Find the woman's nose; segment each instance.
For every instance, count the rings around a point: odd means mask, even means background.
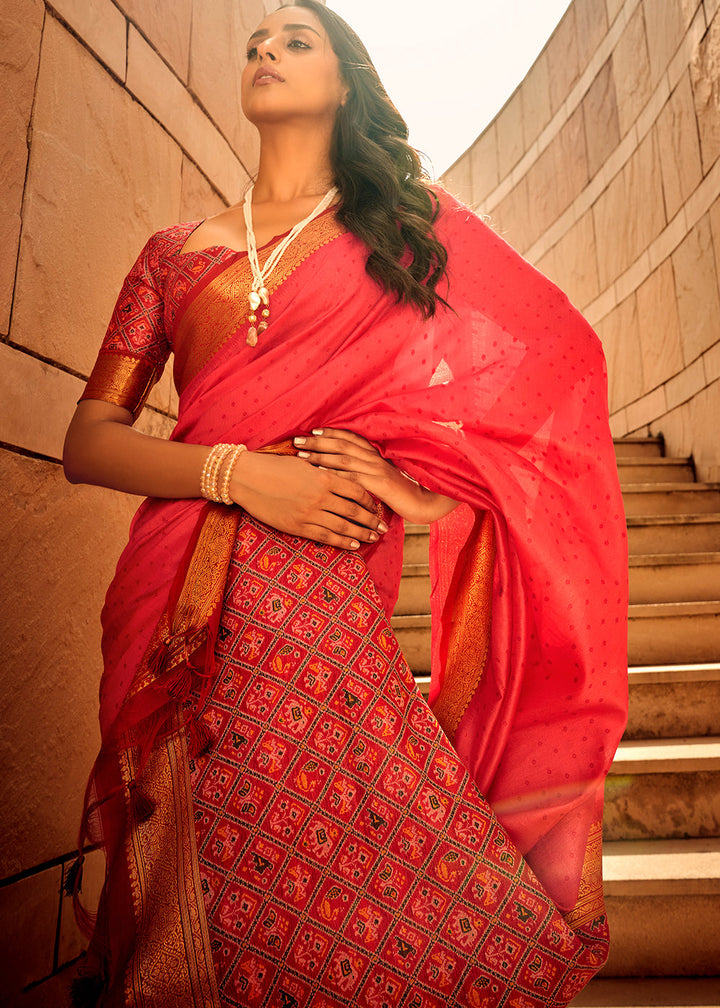
[[[257,47],[258,57],[267,59],[274,62],[277,58],[274,49],[274,42],[271,38],[267,38],[259,43]]]

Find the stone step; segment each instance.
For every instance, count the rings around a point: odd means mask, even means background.
[[[720,600],[711,600],[698,602],[679,602],[644,604],[634,604],[629,607],[628,658],[629,665],[714,662],[720,655]]]
[[[698,514],[636,515],[627,516],[628,540],[630,555],[655,553],[720,551],[720,513]]]
[[[720,837],[720,737],[694,739],[622,740],[606,782],[603,833],[605,840],[642,840]]]
[[[720,976],[708,977],[605,978],[597,977],[570,1004],[569,1008],[658,1008],[717,1008],[720,1004]]]
[[[720,552],[660,554],[632,556],[630,560],[629,580],[630,602],[634,604],[691,601],[706,601],[720,598]],[[429,564],[404,564],[398,600],[394,611],[396,615],[409,615],[428,612],[430,604]]]
[[[405,564],[427,564],[429,552],[429,527],[425,525],[416,525],[406,524],[405,529],[405,533],[403,559]]]
[[[626,515],[641,515],[645,516],[665,514],[696,513],[720,513],[720,491],[717,484],[705,483],[647,483],[627,485],[623,487],[623,499]]]
[[[720,839],[691,840],[620,841],[604,846],[603,867],[607,911],[612,938],[609,960],[602,972],[602,976],[716,976],[720,960]]]
[[[720,656],[720,600],[696,602],[676,602],[633,605],[629,606],[628,659],[630,665],[713,662]],[[417,674],[426,675],[430,669],[430,616],[425,614],[392,616],[392,624],[400,646],[411,669]]]
[[[657,482],[694,482],[695,476],[692,460],[688,458],[634,458],[621,458],[617,460],[618,470],[621,486],[634,483],[641,484]]]
[[[629,575],[630,604],[687,601],[688,602],[720,599],[720,552],[704,552],[698,553],[647,554],[630,556]]]
[[[704,737],[720,733],[720,663],[710,663],[678,665],[655,665],[629,668],[629,716],[624,738],[630,740],[659,738]]]
[[[660,665],[633,667],[629,669],[629,716],[624,738],[628,740],[638,740],[654,738],[669,739],[687,737],[699,738],[715,735],[720,731],[720,663],[699,663],[682,665]],[[430,675],[417,675],[416,682],[421,694],[428,697],[430,688]]]
[[[615,439],[614,444],[615,454],[618,459],[630,457],[659,457],[664,455],[664,443],[662,438],[658,437],[626,437],[628,438]]]

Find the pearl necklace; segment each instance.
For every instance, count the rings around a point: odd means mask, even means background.
[[[264,331],[269,323],[269,295],[266,285],[266,281],[288,247],[306,226],[330,205],[338,192],[336,186],[330,189],[311,213],[294,227],[272,253],[261,270],[259,264],[256,241],[252,221],[252,193],[255,186],[251,185],[246,194],[243,206],[248,254],[253,280],[252,287],[248,295],[249,310],[248,321],[250,325],[246,338],[247,345],[254,347],[257,343],[258,334]],[[262,304],[261,319],[258,323],[257,312]]]

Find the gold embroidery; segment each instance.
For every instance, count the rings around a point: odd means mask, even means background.
[[[252,284],[252,274],[247,256],[242,256],[231,263],[217,277],[195,296],[177,322],[174,341],[176,386],[180,392],[223,345],[242,327],[247,325],[247,296]],[[342,233],[343,229],[331,212],[315,219],[286,251],[267,283],[270,296],[307,257]],[[280,239],[259,251],[261,268],[279,243]]]
[[[188,566],[177,602],[172,613],[167,610],[163,612],[129,692],[128,700],[154,681],[158,671],[153,660],[160,647],[165,646],[167,650],[160,672],[171,669],[186,661],[206,640],[208,621],[223,594],[228,565],[235,539],[241,509],[210,504],[199,537]]]
[[[490,641],[493,579],[495,553],[493,516],[487,511],[478,514],[464,551],[466,558],[457,592],[457,600],[449,642],[445,676],[440,694],[431,708],[451,742],[460,721],[484,673]]]
[[[565,918],[567,924],[575,931],[605,912],[604,908],[602,878],[602,820],[592,825],[589,832],[580,883],[578,898],[574,908]]]
[[[139,356],[109,351],[101,351],[97,359],[81,399],[100,399],[129,410],[135,417],[139,414],[151,389],[155,382],[159,368],[155,363]]]
[[[188,762],[184,735],[178,729],[152,751],[140,778],[143,793],[156,805],[152,816],[143,823],[133,822],[125,839],[132,900],[135,913],[137,941],[125,975],[125,1003],[133,1008],[172,1008],[181,1004],[190,1008],[219,1008],[220,1004],[199,875]],[[126,784],[133,780],[138,770],[136,751],[128,749],[121,752],[121,770]]]

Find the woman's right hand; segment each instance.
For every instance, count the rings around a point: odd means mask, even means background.
[[[376,515],[374,498],[356,482],[330,470],[319,468],[297,457],[258,452],[243,452],[234,466],[229,491],[233,500],[256,518],[278,530],[344,549],[358,549],[362,543],[375,542],[388,528]]]

